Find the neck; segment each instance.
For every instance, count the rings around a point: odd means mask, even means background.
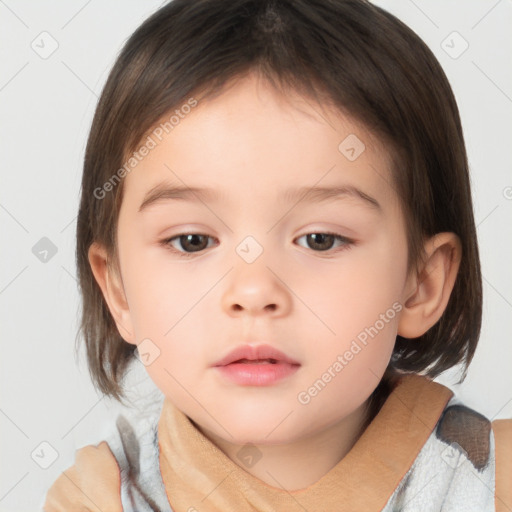
[[[231,443],[194,423],[199,430],[234,462],[239,465],[247,472],[270,486],[291,491],[305,489],[319,480],[343,459],[356,442],[369,422],[369,415],[368,402],[365,402],[351,414],[338,422],[310,435],[286,444],[272,445],[255,445],[261,454],[264,464],[256,464],[251,467],[242,466],[237,454],[243,446]]]

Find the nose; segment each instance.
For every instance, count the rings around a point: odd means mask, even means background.
[[[262,262],[249,264],[242,261],[241,263],[236,265],[233,271],[229,273],[229,282],[222,298],[222,306],[224,311],[231,316],[237,316],[247,314],[255,316],[264,315],[283,316],[289,313],[292,303],[290,290],[285,280],[272,269]]]

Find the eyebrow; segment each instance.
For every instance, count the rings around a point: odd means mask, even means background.
[[[372,208],[376,210],[382,210],[381,206],[377,200],[357,187],[352,185],[340,185],[342,186],[322,187],[315,186],[311,187],[302,187],[284,190],[279,196],[279,200],[287,202],[308,202],[313,203],[317,202],[336,201],[348,197],[353,197],[359,199]],[[203,202],[209,201],[214,202],[218,202],[226,198],[225,195],[214,189],[203,187],[190,187],[178,185],[172,186],[166,183],[160,183],[149,190],[146,194],[139,208],[139,213],[148,208],[149,206],[159,202],[174,200],[180,201]]]

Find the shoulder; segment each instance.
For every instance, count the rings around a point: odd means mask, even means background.
[[[119,414],[116,421],[115,427],[106,440],[119,466],[121,479],[121,497],[124,512],[135,511],[139,512],[155,510],[171,511],[166,495],[159,464],[158,425],[162,403],[154,407],[145,414]]]
[[[512,509],[512,503],[510,483],[512,479],[512,420],[491,420],[452,397],[447,403],[423,446],[397,487],[385,510],[400,510],[404,512],[411,510],[476,511],[507,511]]]
[[[489,462],[490,454],[490,441],[491,423],[486,417],[470,408],[460,403],[454,403],[447,406],[438,422],[435,432],[435,434],[438,439],[462,452],[475,468],[479,471],[486,467]]]
[[[512,419],[503,419],[491,421],[483,415],[461,403],[454,401],[446,407],[437,425],[435,433],[437,438],[449,446],[449,450],[458,452],[461,461],[470,463],[475,470],[481,473],[487,469],[494,470],[494,492],[495,510],[499,512],[512,509],[512,460]]]
[[[447,406],[437,425],[435,433],[436,437],[463,455],[466,460],[470,462],[475,469],[480,472],[490,464],[494,463],[495,498],[496,510],[512,510],[512,504],[512,456],[512,419],[503,419],[491,421],[483,415],[460,403],[454,403]]]
[[[499,419],[491,423],[495,441],[496,479],[496,511],[499,512],[512,510],[512,419]]]
[[[475,489],[480,495],[493,493],[493,509],[499,512],[512,510],[512,489],[510,485],[512,481],[512,419],[492,420],[462,403],[455,396],[448,404],[438,422],[432,437],[433,442],[441,442],[441,457],[444,463],[452,465],[454,470],[452,484],[459,482],[462,490],[471,497],[472,493],[471,488]]]

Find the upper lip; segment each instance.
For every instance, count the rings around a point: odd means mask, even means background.
[[[213,364],[213,366],[224,366],[239,360],[242,359],[254,360],[265,359],[273,359],[280,362],[299,365],[300,363],[287,356],[286,354],[269,345],[263,344],[254,346],[245,344],[237,347],[220,360]]]

